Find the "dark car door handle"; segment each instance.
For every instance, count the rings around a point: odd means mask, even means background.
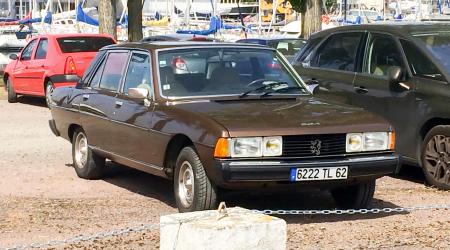
[[[356,86],[358,87],[354,87],[354,88],[356,92],[356,93],[360,94],[364,94],[368,92],[368,90],[363,86]]]
[[[82,98],[83,96],[83,100],[88,100],[89,99],[89,95],[87,94],[83,94]]]
[[[117,107],[121,107],[123,104],[123,102],[121,101],[116,101],[115,103]]]
[[[306,85],[318,85],[319,83],[316,79],[312,79],[308,81],[307,80]]]

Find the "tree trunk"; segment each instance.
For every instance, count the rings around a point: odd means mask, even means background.
[[[138,0],[129,0],[127,1],[128,13],[128,41],[133,42],[141,40],[143,38],[142,27],[142,11],[143,7],[142,5],[142,1]]]
[[[100,0],[99,5],[99,33],[102,34],[108,34],[112,36],[116,39],[117,39],[116,23],[116,0]]]
[[[321,0],[305,0],[305,4],[304,13],[302,13],[301,20],[302,27],[301,31],[302,33],[302,37],[306,38],[307,40],[312,33],[317,32],[321,30],[322,20],[322,4]]]

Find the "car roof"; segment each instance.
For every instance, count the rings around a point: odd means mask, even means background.
[[[268,38],[252,38],[240,39],[237,41],[253,41],[251,40],[258,41],[274,41],[291,40],[306,40],[302,38],[296,38],[280,37],[270,37]]]
[[[104,37],[113,38],[109,35],[105,34],[96,34],[74,33],[70,33],[68,34],[46,34],[35,36],[38,37],[56,38],[63,38],[80,37]]]
[[[209,42],[202,42],[180,41],[156,41],[154,42],[132,42],[107,46],[101,49],[103,50],[116,49],[137,49],[153,51],[154,50],[164,49],[168,49],[172,48],[174,49],[196,47],[205,47],[209,48],[214,47],[232,47],[253,48],[270,49],[270,48],[263,46],[255,44],[247,43],[240,43],[218,42],[213,43]]]
[[[415,22],[408,22],[404,21],[398,22],[393,21],[393,22],[376,23],[372,24],[350,25],[342,26],[329,29],[312,34],[310,38],[318,38],[326,36],[330,34],[339,32],[348,31],[376,31],[389,33],[405,37],[410,36],[414,33],[420,33],[432,31],[450,31],[450,23],[440,22],[423,22],[419,23]]]

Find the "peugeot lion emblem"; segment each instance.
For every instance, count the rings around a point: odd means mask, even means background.
[[[320,140],[316,139],[316,140],[311,141],[311,145],[310,148],[312,153],[316,155],[320,155],[321,153],[321,146],[322,142]]]

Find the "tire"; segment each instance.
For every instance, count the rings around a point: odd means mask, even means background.
[[[105,159],[97,155],[89,148],[88,143],[87,137],[85,133],[81,128],[76,128],[73,135],[72,145],[72,149],[73,165],[78,176],[79,177],[85,179],[98,179],[102,177],[105,165]]]
[[[46,82],[45,87],[45,94],[46,104],[49,109],[51,106],[51,95],[54,89],[54,85],[50,80]]]
[[[428,132],[422,144],[421,153],[421,165],[426,179],[429,184],[443,190],[450,190],[450,125],[441,125],[433,128]]]
[[[374,194],[376,184],[376,180],[369,180],[371,181],[362,182],[356,185],[348,186],[335,189],[331,190],[332,196],[338,208],[345,209],[355,209],[368,208],[371,204]]]
[[[12,83],[10,79],[8,77],[6,81],[7,89],[7,98],[9,103],[16,103],[17,101],[17,95],[12,85]]]
[[[217,204],[217,189],[214,184],[210,181],[205,172],[203,165],[194,149],[191,147],[185,147],[180,152],[176,162],[174,177],[174,190],[176,202],[179,212],[188,212],[212,209],[216,208]]]

